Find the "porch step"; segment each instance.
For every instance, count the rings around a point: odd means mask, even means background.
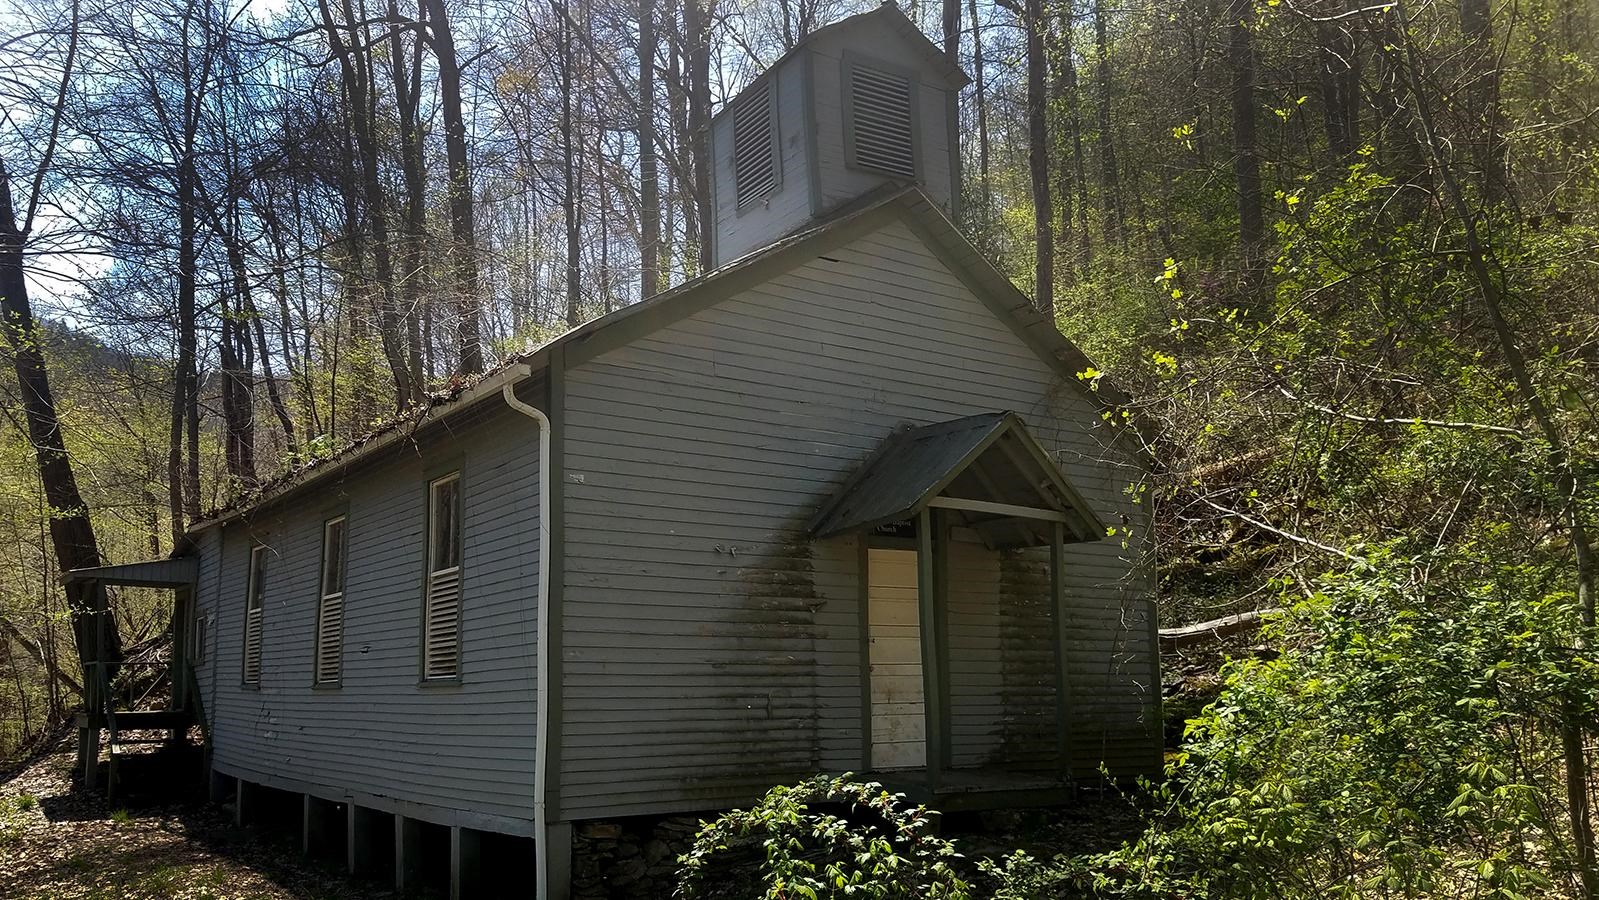
[[[184,729],[190,724],[190,714],[183,710],[131,710],[127,711],[114,711],[109,715],[117,731]]]

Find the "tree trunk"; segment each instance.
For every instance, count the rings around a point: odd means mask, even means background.
[[[971,26],[973,49],[973,99],[976,110],[978,137],[978,181],[981,213],[976,220],[979,234],[985,234],[992,215],[993,204],[991,186],[991,149],[988,122],[988,92],[985,78],[983,46],[976,0],[968,0],[968,14]]]
[[[1251,0],[1231,0],[1227,11],[1229,39],[1228,57],[1232,73],[1231,94],[1235,180],[1239,221],[1239,243],[1246,289],[1252,296],[1260,289],[1263,276],[1264,227],[1261,174],[1256,132],[1256,104],[1254,47],[1247,17],[1254,15]]]
[[[1042,0],[1026,0],[1024,13],[1027,50],[1027,114],[1029,139],[1028,160],[1033,205],[1035,265],[1035,303],[1040,310],[1052,315],[1054,308],[1054,225],[1053,202],[1050,181],[1047,117],[1048,102],[1047,83],[1048,64],[1044,40],[1045,24]]]
[[[1505,142],[1500,128],[1498,96],[1500,88],[1500,74],[1493,39],[1491,0],[1460,0],[1459,13],[1461,32],[1467,43],[1465,54],[1468,81],[1463,92],[1468,120],[1477,127],[1478,139],[1471,142],[1470,148],[1480,175],[1479,191],[1489,206],[1507,197],[1508,182],[1505,169]]]
[[[960,22],[961,12],[959,0],[942,0],[942,42],[944,55],[951,64],[959,67]]]
[[[578,187],[575,160],[578,136],[575,132],[573,85],[574,68],[572,26],[565,0],[560,0],[557,7],[559,30],[560,58],[558,62],[562,91],[562,112],[561,119],[564,186],[562,201],[566,235],[566,322],[569,327],[576,327],[582,323],[580,304],[580,261],[579,225],[576,198]]]
[[[451,254],[455,279],[460,369],[463,376],[480,374],[484,367],[482,348],[473,196],[468,159],[461,90],[461,75],[444,0],[423,0],[427,8],[441,91],[441,109],[444,125],[448,174],[448,195],[452,234]]]
[[[1339,23],[1322,22],[1317,24],[1319,82],[1323,109],[1324,128],[1330,152],[1338,165],[1347,165],[1359,147],[1358,113],[1359,109],[1359,72],[1354,36]]]
[[[1440,145],[1425,87],[1428,81],[1409,35],[1408,15],[1402,2],[1395,5],[1398,33],[1403,36],[1404,60],[1417,120],[1424,143],[1463,235],[1467,267],[1474,280],[1506,366],[1529,415],[1549,447],[1547,460],[1564,507],[1563,515],[1575,558],[1575,592],[1581,613],[1577,641],[1582,650],[1592,646],[1595,618],[1596,587],[1599,583],[1599,558],[1594,551],[1591,523],[1586,519],[1591,490],[1573,459],[1569,443],[1538,389],[1516,336],[1504,313],[1506,287],[1494,274],[1507,272],[1505,266],[1490,262],[1490,249],[1484,245],[1477,231],[1477,219]],[[1568,699],[1562,729],[1568,808],[1584,900],[1599,898],[1599,871],[1588,788],[1589,769],[1581,717]]]
[[[19,224],[13,207],[9,173],[0,159],[0,317],[10,349],[30,439],[49,512],[48,527],[52,546],[61,573],[102,564],[89,510],[80,493],[57,413],[41,344],[41,336],[32,313],[25,272],[29,217]],[[115,627],[98,628],[108,614],[104,593],[69,590],[67,594],[80,661],[86,674],[98,651],[100,660],[115,662],[122,654]],[[106,642],[102,648],[96,641],[96,629],[103,630]],[[71,41],[75,52],[76,28]],[[29,211],[37,205],[30,200]]]
[[[420,328],[422,259],[426,228],[426,193],[423,150],[419,124],[420,84],[422,59],[421,40],[414,37],[408,64],[402,34],[405,29],[395,0],[388,0],[390,63],[397,113],[399,152],[406,196],[402,206],[402,240],[400,246],[400,318],[405,334],[405,358],[412,401],[421,400],[427,381],[423,368],[423,353]],[[425,6],[419,4],[419,19],[425,20]],[[416,28],[425,27],[425,21],[418,21]]]
[[[1098,131],[1097,142],[1101,168],[1102,203],[1104,218],[1103,226],[1107,243],[1123,244],[1125,237],[1119,169],[1116,157],[1112,129],[1112,80],[1108,57],[1108,31],[1104,5],[1107,0],[1095,0],[1096,71]]]
[[[687,40],[688,118],[687,127],[692,174],[691,190],[699,231],[697,272],[706,272],[711,264],[714,227],[714,213],[710,193],[710,161],[709,140],[711,96],[710,91],[710,58],[709,35],[711,25],[709,11],[701,5],[715,0],[685,0],[684,24]]]
[[[655,120],[656,100],[654,61],[657,44],[654,19],[655,13],[653,0],[639,0],[638,85],[638,122],[637,133],[640,179],[640,299],[646,299],[661,291],[660,243],[661,239],[661,217]]]
[[[371,76],[370,42],[363,27],[358,30],[356,24],[362,20],[347,0],[342,7],[351,34],[348,43],[341,34],[342,28],[333,19],[327,0],[319,0],[319,9],[332,53],[338,59],[356,152],[357,175],[368,224],[372,232],[372,249],[377,282],[380,341],[392,378],[396,409],[402,409],[420,395],[420,386],[412,383],[400,333],[384,193],[380,175],[375,129],[375,99]],[[353,240],[359,231],[353,220],[347,221],[347,229]],[[354,213],[353,208],[347,204],[347,220]]]
[[[197,339],[196,310],[196,242],[197,238],[196,181],[191,143],[179,165],[177,179],[178,247],[177,302],[178,358],[174,376],[173,409],[174,430],[181,432],[183,446],[180,502],[182,514],[175,526],[175,534],[180,537],[186,524],[191,524],[200,518],[200,475],[199,471]],[[180,443],[175,433],[174,444]]]
[[[1083,188],[1077,182],[1073,167],[1073,146],[1080,148],[1079,120],[1077,114],[1077,83],[1072,30],[1075,24],[1069,2],[1064,8],[1056,25],[1054,77],[1052,83],[1054,113],[1057,124],[1057,139],[1051,148],[1055,154],[1056,173],[1055,179],[1059,202],[1056,232],[1057,257],[1068,273],[1079,268],[1083,260],[1074,258],[1077,254],[1074,230],[1074,191]]]

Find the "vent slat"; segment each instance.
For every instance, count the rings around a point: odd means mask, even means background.
[[[772,82],[768,81],[764,89],[748,91],[736,100],[733,111],[733,160],[737,205],[741,207],[774,194],[778,185],[778,170],[775,144]]]
[[[322,598],[318,621],[316,677],[317,684],[329,684],[339,682],[342,672],[343,621],[343,604],[342,593]]]
[[[426,678],[449,678],[458,675],[459,665],[460,601],[460,572],[457,568],[433,573],[429,579],[425,619],[424,656],[424,673]]]
[[[245,637],[243,679],[246,684],[258,684],[260,679],[261,664],[262,609],[257,607],[247,610],[245,625]]]
[[[909,179],[916,178],[911,82],[903,77],[862,66],[850,68],[850,90],[854,161],[858,165]]]

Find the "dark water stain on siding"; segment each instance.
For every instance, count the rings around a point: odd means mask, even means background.
[[[1056,764],[1056,664],[1053,642],[1054,627],[1050,601],[1051,585],[1048,555],[1035,550],[1001,551],[1000,557],[999,619],[1002,728],[993,763],[1015,769],[1046,770]]]
[[[686,780],[686,786],[708,797],[747,793],[754,784],[773,784],[818,771],[822,754],[820,728],[817,642],[826,636],[816,617],[825,602],[816,589],[812,543],[802,531],[784,532],[747,557],[740,555],[728,601],[729,612],[708,628],[731,653],[708,664],[728,688],[710,698],[731,715],[716,743],[728,762],[704,768]]]

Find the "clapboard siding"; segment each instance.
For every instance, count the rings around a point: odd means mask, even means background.
[[[803,531],[817,508],[893,429],[1001,409],[1016,410],[1106,521],[1121,522],[1125,473],[1106,467],[1097,408],[1046,364],[944,267],[905,224],[894,222],[840,249],[572,368],[566,376],[563,672],[560,815],[573,818],[711,808],[747,801],[770,784],[811,773],[862,768],[859,549],[853,537],[812,543]],[[973,546],[954,553],[986,574],[986,587],[957,581],[951,622],[962,634],[952,664],[952,721],[958,763],[1053,761],[1056,741],[1047,569],[1041,595],[1033,566]],[[1074,761],[1143,773],[1159,763],[1153,736],[1148,592],[1118,541],[1068,547],[1067,587]],[[979,689],[1004,697],[1003,708],[979,716]]]
[[[949,118],[958,87],[952,88],[948,74],[928,60],[925,49],[889,20],[898,13],[866,14],[852,19],[850,29],[816,33],[743,90],[764,90],[767,83],[774,83],[781,183],[774,195],[739,209],[733,158],[733,99],[711,124],[712,187],[715,222],[712,266],[723,266],[813,222],[877,188],[909,180],[850,165],[846,157],[843,74],[847,55],[858,64],[908,76],[916,84],[912,123],[917,161],[916,181],[946,210],[953,210],[957,195],[957,155]]]
[[[214,764],[224,771],[264,783],[296,783],[337,796],[387,797],[421,818],[526,831],[532,814],[535,725],[538,444],[535,424],[492,399],[448,430],[345,477],[342,482],[253,514],[251,520],[211,529],[201,535],[200,613],[211,616],[211,646],[199,674],[214,741]],[[464,541],[460,684],[419,685],[425,500],[427,479],[458,466],[462,469]],[[338,513],[348,516],[343,672],[339,688],[313,688],[314,635],[323,520]],[[267,567],[260,689],[240,686],[241,621],[246,560],[254,540],[273,548]],[[518,391],[533,403],[543,395],[542,378]]]
[[[947,113],[950,99],[940,77],[916,48],[883,19],[866,20],[850,32],[820,35],[809,45],[813,57],[816,139],[820,209],[828,209],[848,201],[889,180],[885,175],[849,166],[845,157],[843,60],[846,53],[855,53],[864,65],[881,64],[918,73],[917,98],[915,117],[919,181],[933,199],[950,209],[954,193],[954,164]]]
[[[1004,686],[999,602],[1000,574],[999,555],[978,544],[954,539],[948,546],[948,640],[949,652],[951,733],[950,760],[955,767],[974,767],[1001,762],[998,753],[1004,741],[1006,718],[1004,708],[996,702]]]
[[[804,60],[798,55],[789,57],[763,77],[775,84],[773,120],[778,131],[778,187],[772,195],[739,208],[733,162],[733,118],[730,105],[712,122],[711,139],[713,200],[716,229],[713,241],[713,265],[722,265],[768,244],[810,219],[811,204]]]

